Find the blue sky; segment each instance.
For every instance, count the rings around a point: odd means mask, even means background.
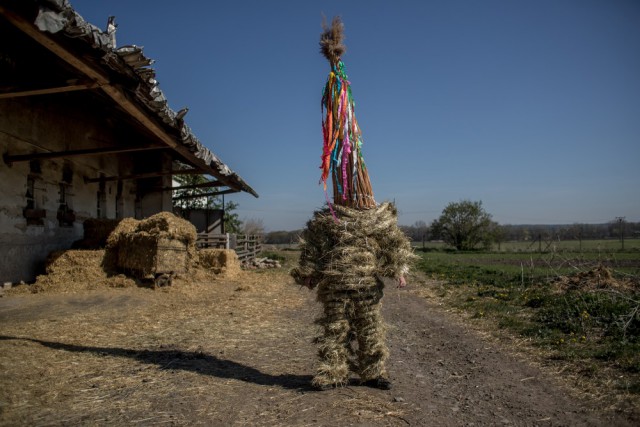
[[[345,25],[347,52],[343,57],[350,80],[364,140],[363,151],[377,201],[394,200],[399,209],[401,225],[436,219],[448,203],[466,199],[482,201],[485,209],[501,224],[603,223],[624,215],[628,221],[640,221],[640,4],[634,0],[543,0],[355,1],[237,0],[231,1],[71,0],[73,7],[88,21],[104,29],[109,15],[116,15],[118,46],[133,44],[144,47],[145,54],[156,61],[153,68],[172,109],[191,108],[185,119],[198,138],[261,194],[259,199],[243,193],[226,197],[237,202],[241,219],[261,219],[268,231],[299,229],[326,200],[319,182],[322,144],[320,96],[329,68],[318,47],[322,16],[340,15]]]

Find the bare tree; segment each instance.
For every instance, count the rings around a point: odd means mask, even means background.
[[[265,230],[264,225],[262,219],[252,218],[248,218],[243,221],[243,233],[249,235],[257,235],[262,236],[265,234]]]

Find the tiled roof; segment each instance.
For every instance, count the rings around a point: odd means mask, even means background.
[[[210,174],[234,190],[247,192],[257,197],[257,193],[238,175],[234,172],[213,153],[201,143],[181,117],[169,107],[168,103],[155,78],[155,72],[150,66],[154,61],[145,56],[142,48],[134,45],[115,47],[115,34],[109,30],[103,31],[83,19],[73,8],[67,0],[31,0],[39,9],[33,24],[42,32],[58,37],[63,36],[75,40],[73,46],[78,46],[78,42],[91,52],[92,62],[108,74],[115,73],[124,77],[127,96],[133,95],[133,102],[145,109],[148,114],[162,122],[167,132],[175,141],[181,154],[191,154],[195,164],[205,167],[205,174]]]

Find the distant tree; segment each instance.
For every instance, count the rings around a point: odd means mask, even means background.
[[[417,239],[415,240],[422,240],[422,241],[426,240],[429,229],[428,226],[425,221],[419,220],[414,223],[413,227],[415,231]]]
[[[264,227],[262,219],[250,218],[243,221],[243,233],[249,235],[254,235],[263,236],[265,232],[265,228]]]
[[[624,249],[624,241],[626,233],[626,224],[625,217],[617,217],[614,222],[612,223],[617,225],[617,227],[613,227],[615,228],[617,237],[620,239],[621,243],[621,248]]]
[[[299,242],[302,230],[296,230],[292,231],[273,231],[266,233],[264,241],[270,244],[294,244]]]
[[[476,248],[481,245],[485,247],[491,243],[495,237],[492,235],[492,231],[495,227],[495,223],[491,219],[491,215],[484,210],[481,201],[476,201],[464,200],[456,203],[454,202],[448,204],[443,211],[440,217],[432,222],[431,229],[432,235],[443,240],[448,244],[459,250],[471,250]]]
[[[483,244],[485,248],[490,248],[493,243],[498,244],[498,250],[502,249],[501,248],[501,243],[505,241],[507,237],[507,230],[502,226],[495,221],[491,221],[486,234]]]
[[[579,249],[582,250],[582,241],[585,236],[585,228],[584,224],[576,223],[567,228],[566,239],[574,239],[579,241]]]
[[[544,242],[555,237],[564,240],[576,240],[620,238],[620,225],[619,221],[612,221],[608,223],[594,224],[581,223],[550,225],[537,225],[533,224],[525,225],[502,225],[506,233],[506,240],[527,241],[537,241],[541,238]],[[625,221],[624,235],[630,238],[636,238],[640,237],[640,223],[628,222]]]
[[[429,229],[427,225],[424,221],[420,220],[414,223],[413,225],[409,226],[400,226],[401,230],[414,242],[420,242],[426,240]]]

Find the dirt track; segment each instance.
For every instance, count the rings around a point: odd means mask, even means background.
[[[66,294],[11,295],[0,298],[0,425],[423,425],[436,426],[526,425],[637,426],[638,416],[605,413],[577,399],[548,375],[472,330],[431,301],[421,297],[411,287],[401,290],[389,287],[384,300],[384,314],[389,325],[390,371],[394,388],[388,392],[354,385],[322,392],[309,389],[315,358],[313,319],[319,309],[311,292],[297,288],[284,272],[248,273],[234,280],[220,280],[210,284],[177,284],[165,291],[136,288],[98,290]]]

